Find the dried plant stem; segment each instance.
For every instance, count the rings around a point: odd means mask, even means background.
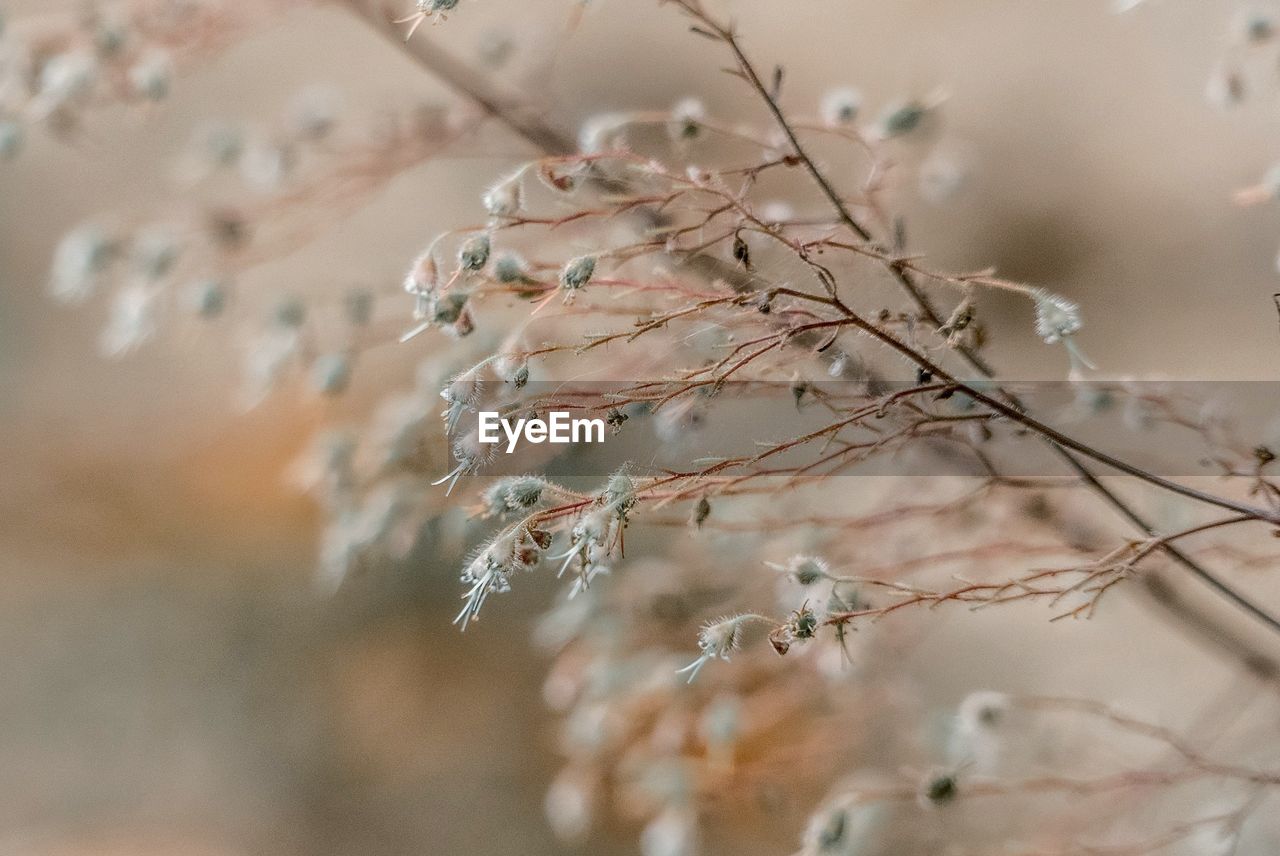
[[[395,24],[396,15],[379,0],[334,0],[339,4],[370,25],[373,29],[456,92],[505,125],[540,151],[552,155],[567,155],[576,152],[574,140],[541,120],[516,99],[502,94],[493,87],[486,76],[422,39],[406,42],[402,29]]]
[[[1270,511],[1209,494],[1155,475],[1073,440],[1028,415],[1016,397],[1001,388],[999,401],[959,381],[911,347],[857,315],[833,297],[833,303],[851,323],[996,412],[1034,430],[1050,444],[1081,481],[1147,537],[1156,537],[1156,529],[1126,501],[1105,485],[1076,455],[1082,455],[1169,491],[1273,524],[1280,523],[1280,517]],[[545,154],[562,157],[577,150],[573,140],[525,108],[518,99],[503,96],[481,75],[421,38],[406,44],[392,22],[395,16],[371,0],[336,0],[439,79]],[[833,207],[843,224],[862,240],[873,243],[872,233],[856,221],[825,175],[809,157],[772,93],[766,88],[732,32],[708,17],[696,2],[674,1],[730,47],[745,78],[765,103],[804,166]],[[1280,634],[1279,621],[1166,540],[1158,548],[1218,593]],[[923,317],[935,328],[942,326],[943,319],[912,278],[906,262],[886,257],[884,263],[915,304]],[[1269,678],[1280,672],[1280,664],[1256,651],[1236,651],[1252,671]],[[1201,630],[1209,619],[1193,614],[1177,599],[1161,598],[1161,602],[1171,612]],[[987,378],[995,377],[995,369],[973,350],[963,346],[956,350],[975,371]],[[1217,643],[1231,647],[1232,634],[1218,627],[1211,633]]]
[[[1147,536],[1156,535],[1154,527],[1125,501],[1104,485],[1072,451],[1085,455],[1116,469],[1190,498],[1249,514],[1254,510],[1265,512],[1260,519],[1276,522],[1272,513],[1217,498],[1143,471],[1124,462],[1079,444],[1026,415],[1018,399],[1002,389],[999,394],[1009,403],[998,402],[983,394],[978,400],[1012,418],[1024,416],[1019,420],[1042,435],[1086,485]],[[698,0],[671,0],[700,24],[700,32],[719,38],[733,53],[741,74],[765,104],[800,160],[844,224],[863,241],[874,242],[871,233],[855,220],[837,192],[803,147],[774,95],[765,85],[731,29],[718,22],[702,9]],[[1164,540],[1160,545],[1164,552],[1218,593],[1275,631],[1280,633],[1280,621],[1171,544]],[[901,263],[888,262],[889,270],[935,329],[942,326],[944,321]],[[894,347],[923,368],[930,368],[929,361],[917,352],[889,337],[879,335],[872,325],[867,324],[867,331]],[[956,349],[969,365],[986,378],[994,377],[995,370],[968,347]],[[939,370],[934,373],[939,377],[947,377]]]

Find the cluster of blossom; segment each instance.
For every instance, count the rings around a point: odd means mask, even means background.
[[[310,86],[294,99],[275,128],[262,130],[243,123],[211,122],[200,125],[179,164],[179,200],[139,224],[136,215],[102,214],[68,232],[56,248],[49,285],[57,300],[77,305],[106,290],[111,307],[101,341],[103,352],[117,357],[137,348],[159,331],[191,317],[207,323],[226,315],[250,328],[245,340],[243,400],[248,406],[259,402],[286,376],[300,371],[317,394],[338,396],[348,387],[356,359],[365,346],[377,343],[378,290],[364,285],[339,287],[335,293],[296,288],[245,290],[237,284],[263,263],[288,255],[409,167],[431,156],[458,133],[443,110],[427,105],[384,116],[372,132],[356,123],[342,139],[336,95],[331,89]]]
[[[100,339],[104,353],[121,356],[153,337],[166,313],[214,319],[226,309],[234,290],[234,276],[254,242],[254,219],[232,205],[212,203],[196,209],[165,215],[139,225],[112,215],[82,224],[65,235],[56,249],[50,280],[51,293],[61,302],[81,303],[101,290],[111,290],[108,321]],[[282,170],[295,156],[283,154],[326,137],[335,120],[312,92],[305,94],[290,133],[273,146],[270,158],[259,148],[249,146],[231,125],[200,134],[201,152],[210,165],[243,167],[246,180],[255,182],[266,177],[263,167],[268,159],[274,165],[272,183],[285,180]],[[268,319],[248,368],[255,389],[267,385],[298,352],[308,308],[301,297],[283,297],[267,312]],[[317,361],[315,371],[318,388],[326,392],[341,391],[346,375],[330,354]],[[367,324],[370,298],[351,295],[345,308],[353,324]]]
[[[743,544],[733,566],[711,553],[710,545],[690,545],[671,556],[630,561],[626,569],[556,607],[541,621],[535,638],[556,657],[543,689],[546,702],[562,716],[560,747],[567,762],[548,790],[545,807],[552,829],[567,842],[580,842],[613,811],[642,822],[640,849],[647,856],[687,856],[698,853],[711,836],[706,826],[763,804],[770,820],[799,828],[806,806],[842,774],[841,765],[863,748],[869,731],[851,726],[903,713],[887,704],[893,679],[869,666],[890,648],[876,632],[860,634],[854,654],[865,671],[859,684],[824,657],[800,657],[792,661],[744,659],[710,679],[689,684],[675,671],[682,655],[677,642],[705,611],[731,609],[766,589],[774,573],[748,559],[751,551]],[[778,769],[804,769],[804,777],[790,782],[786,796],[776,791]]]
[[[939,730],[938,746],[926,752],[948,759],[913,782],[883,771],[861,771],[837,785],[809,822],[800,852],[806,856],[846,856],[944,848],[955,853],[1008,852],[1066,853],[1093,852],[1216,854],[1266,852],[1280,834],[1273,817],[1256,811],[1267,800],[1250,782],[1256,777],[1239,748],[1232,751],[1244,762],[1208,760],[1186,746],[1182,735],[1099,703],[1066,698],[1014,696],[981,690],[962,699]]]
[[[547,792],[546,812],[553,829],[568,842],[580,842],[610,809],[643,822],[640,843],[644,856],[694,856],[726,821],[741,826],[744,811],[763,814],[761,835],[779,852],[791,852],[777,829],[797,830],[805,856],[925,851],[945,846],[956,852],[1078,852],[1072,848],[1141,847],[1146,840],[1197,847],[1206,841],[1263,842],[1277,833],[1264,819],[1241,828],[1258,806],[1249,761],[1252,732],[1240,735],[1221,763],[1189,758],[1185,767],[1170,766],[1160,730],[1091,703],[1062,699],[1022,699],[991,691],[973,692],[948,711],[926,705],[910,656],[923,626],[871,624],[837,635],[826,619],[871,606],[878,596],[846,576],[823,556],[800,554],[776,563],[757,560],[798,543],[813,543],[814,532],[775,533],[748,506],[733,520],[706,519],[694,539],[663,558],[639,558],[548,613],[537,629],[537,641],[557,655],[544,688],[545,699],[562,717],[561,749],[567,763]],[[701,624],[702,661],[726,660],[742,645],[770,646],[781,656],[763,658],[745,653],[688,683],[673,637],[692,633],[702,615],[727,615]],[[945,514],[963,513],[944,492],[913,527],[903,512],[863,518],[885,528],[877,538],[902,544],[947,522]],[[1029,524],[1019,508],[1001,512],[985,502],[982,526],[1008,534]],[[974,563],[1017,565],[1018,557],[975,548]],[[821,488],[792,510],[805,515],[828,504],[829,492]],[[745,611],[770,602],[783,618],[776,621]],[[849,550],[849,542],[833,530],[827,543],[833,551]],[[859,541],[854,562],[865,559],[867,541]],[[1089,824],[1101,812],[1109,819],[1104,829]],[[798,818],[809,804],[818,805],[805,823]],[[893,500],[892,488],[867,504]],[[990,535],[982,532],[973,543],[990,546]],[[783,774],[787,797],[775,791]]]
[[[255,400],[291,368],[306,363],[320,393],[343,394],[362,346],[402,340],[432,351],[407,391],[387,395],[358,430],[324,434],[300,464],[297,477],[327,510],[320,578],[332,590],[355,572],[405,557],[426,533],[440,556],[459,556],[463,628],[478,620],[486,601],[532,571],[565,577],[564,593],[538,633],[556,655],[546,699],[564,714],[565,769],[546,798],[551,825],[568,839],[583,837],[606,804],[643,821],[644,856],[692,856],[713,830],[707,821],[734,800],[769,801],[781,780],[793,799],[783,822],[797,832],[824,790],[832,797],[809,821],[802,851],[813,856],[900,850],[894,812],[926,812],[919,849],[938,849],[943,812],[973,796],[1014,798],[1026,761],[1046,744],[1007,738],[1018,707],[1004,695],[977,695],[964,702],[945,739],[929,746],[909,669],[892,668],[917,622],[880,620],[915,606],[1045,604],[1061,615],[1088,616],[1111,587],[1139,575],[1173,541],[1247,523],[1266,536],[1280,520],[1280,492],[1267,477],[1268,454],[1229,441],[1209,416],[1188,417],[1163,398],[1085,382],[1081,310],[1066,297],[987,274],[946,274],[907,251],[891,201],[902,190],[890,162],[925,143],[917,178],[938,199],[959,185],[961,170],[933,162],[941,98],[904,99],[863,122],[863,97],[846,87],[823,96],[812,119],[789,117],[752,67],[731,33],[692,0],[670,0],[704,36],[734,49],[738,76],[766,100],[778,122],[765,128],[722,120],[695,98],[664,111],[607,113],[583,124],[576,152],[548,151],[505,172],[475,201],[481,222],[434,236],[410,264],[386,330],[373,323],[374,293],[344,293],[342,340],[334,347],[313,323],[325,300],[311,293],[273,295],[255,325],[246,369]],[[188,179],[234,168],[261,198],[143,227],[85,226],[68,236],[54,258],[54,294],[79,301],[110,281],[119,285],[102,344],[117,353],[154,334],[159,305],[178,283],[192,283],[189,307],[212,316],[228,303],[228,279],[311,240],[317,219],[337,217],[474,125],[418,111],[374,142],[326,147],[336,119],[327,99],[309,96],[280,130],[256,135],[228,124],[202,128],[189,156]],[[1165,421],[1203,434],[1233,485],[1220,496],[1189,488],[1115,460],[1043,422],[986,366],[982,295],[1009,294],[1027,302],[1025,335],[1067,348],[1082,415],[1094,415],[1122,396],[1138,429]],[[495,453],[475,438],[478,412],[537,413],[557,403],[604,415],[617,433],[651,429],[674,448],[771,385],[788,388],[794,408],[830,418],[814,431],[796,429],[788,412],[715,430],[750,434],[752,452],[669,467],[628,465],[583,490],[538,474],[548,448],[519,457],[525,474],[488,478]],[[1104,507],[1143,519],[1090,475],[1089,465],[1116,467],[1149,487],[1234,515],[1144,531],[1110,550]],[[1036,436],[1077,468],[1074,485],[1109,500],[1090,512],[1046,498],[1041,481],[1004,477],[997,450],[1022,435]],[[979,483],[853,491],[834,477],[871,460],[916,454],[943,465],[980,463]],[[926,770],[906,782],[840,784],[841,775],[876,773],[863,751],[874,735],[877,753]],[[402,26],[440,20],[459,3],[420,0]],[[971,836],[975,847],[1033,837],[1035,831],[995,828]],[[776,174],[810,182],[784,201],[761,189]],[[273,243],[261,235],[266,223],[294,217],[300,228]],[[844,193],[826,175],[865,174],[857,193]],[[577,385],[590,378],[624,380],[605,393]],[[793,463],[791,451],[815,451],[817,462]],[[449,511],[473,501],[472,523]],[[1237,782],[1238,769],[1207,768]],[[1191,564],[1209,547],[1180,554]],[[807,152],[824,146],[822,168]]]
[[[73,136],[82,124],[82,113],[95,105],[114,102],[142,104],[164,101],[171,93],[176,67],[194,60],[243,35],[264,20],[303,0],[266,0],[260,3],[228,5],[210,0],[193,0],[176,5],[165,0],[122,0],[118,2],[94,2],[79,4],[79,11],[5,22],[0,11],[0,161],[16,158],[35,125],[44,125],[57,135]]]
[[[1204,90],[1206,100],[1212,105],[1221,109],[1233,108],[1250,99],[1259,99],[1269,92],[1273,92],[1276,83],[1277,49],[1277,26],[1274,8],[1267,5],[1248,3],[1237,8],[1226,26],[1225,49],[1210,71]],[[1117,13],[1130,12],[1145,4],[1147,0],[1115,0],[1113,7]]]

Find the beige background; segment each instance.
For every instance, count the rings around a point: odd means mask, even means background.
[[[535,696],[542,661],[494,617],[463,639],[448,626],[456,591],[450,568],[416,568],[353,586],[333,601],[317,601],[309,586],[316,515],[281,484],[283,469],[313,426],[336,415],[305,396],[286,395],[247,415],[229,406],[238,368],[225,347],[236,331],[179,329],[145,352],[113,364],[95,353],[101,306],[69,311],[45,299],[46,264],[58,235],[93,211],[151,206],[167,196],[166,165],[200,116],[269,117],[303,84],[319,80],[340,86],[353,113],[444,92],[431,80],[338,10],[304,10],[182,79],[172,103],[150,112],[110,110],[93,115],[78,146],[37,138],[18,163],[0,166],[0,741],[0,852],[135,853],[557,853],[539,814],[553,742]],[[1280,218],[1272,207],[1237,210],[1229,196],[1268,166],[1280,134],[1273,51],[1255,58],[1256,97],[1228,114],[1204,104],[1204,80],[1224,50],[1234,3],[1166,0],[1116,18],[1101,0],[780,0],[731,4],[748,46],[763,61],[787,64],[787,105],[807,111],[830,82],[859,85],[871,105],[944,86],[949,94],[942,144],[962,152],[973,168],[963,193],[944,208],[905,195],[914,246],[949,267],[990,266],[1073,296],[1086,312],[1085,350],[1110,373],[1274,380],[1280,341],[1271,295]],[[701,91],[715,113],[745,117],[760,114],[673,12],[647,0],[597,1],[576,33],[565,33],[571,3],[466,0],[452,22],[426,36],[470,56],[486,30],[501,23],[521,46],[507,77],[529,81],[552,118],[570,128],[599,109],[661,107]],[[1085,627],[1019,626],[1028,654],[1011,663],[995,641],[959,627],[936,641],[967,639],[973,662],[930,686],[943,699],[968,685],[1055,670],[1064,689],[1134,698],[1157,711],[1184,692],[1189,668],[1211,688],[1229,683],[1230,674],[1137,609],[1119,609]],[[253,274],[251,290],[391,282],[434,229],[478,214],[477,192],[507,161],[470,157],[417,169],[305,251]],[[997,343],[999,362],[1026,376],[1060,373],[1062,355],[1027,336]],[[551,596],[531,588],[494,606],[519,625]],[[1015,327],[1031,325],[1025,304],[997,307]],[[10,15],[72,4],[9,0]],[[1129,658],[1117,667],[1106,654],[1123,637]],[[362,388],[365,396],[397,378],[392,371]],[[1067,642],[1072,659],[1040,656]]]

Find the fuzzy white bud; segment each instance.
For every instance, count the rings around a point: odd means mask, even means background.
[[[173,66],[169,55],[162,51],[152,51],[147,54],[137,63],[129,69],[128,78],[133,91],[140,97],[152,101],[163,101],[169,94],[173,77]]]
[[[704,103],[695,98],[684,98],[671,108],[672,122],[669,129],[672,138],[676,140],[690,140],[699,136],[707,117],[707,111]]]
[[[94,225],[81,226],[66,235],[58,245],[54,256],[51,280],[51,290],[56,299],[66,302],[77,302],[87,297],[96,287],[111,261],[114,254],[114,245],[104,232]]]
[[[516,215],[522,207],[523,193],[521,181],[521,174],[517,172],[501,180],[490,188],[483,194],[482,201],[485,209],[492,217],[510,217]]]
[[[1063,297],[1038,288],[1033,295],[1036,308],[1036,332],[1048,344],[1053,344],[1074,335],[1082,329],[1083,321],[1078,305]]]
[[[12,119],[0,119],[0,161],[7,161],[16,158],[21,151],[25,137],[25,132],[22,125]]]
[[[849,125],[856,120],[862,105],[862,95],[856,90],[847,86],[830,90],[823,96],[820,107],[821,116],[824,122],[831,126]]]
[[[691,811],[672,807],[666,809],[650,822],[641,833],[640,848],[643,856],[695,856],[698,852],[698,833],[696,819]]]
[[[49,102],[50,106],[56,107],[87,94],[97,80],[97,65],[93,57],[87,54],[77,52],[60,54],[50,57],[41,70],[39,88],[41,96]]]
[[[568,261],[561,272],[560,281],[561,287],[567,291],[574,291],[580,289],[588,284],[594,274],[597,259],[593,256],[581,256]]]
[[[102,333],[100,340],[101,349],[108,356],[120,356],[134,349],[154,335],[156,328],[154,314],[156,293],[144,284],[138,283],[121,288],[113,298],[107,324]]]

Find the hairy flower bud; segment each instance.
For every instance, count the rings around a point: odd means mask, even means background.
[[[473,368],[456,376],[446,384],[440,393],[440,397],[448,403],[449,407],[444,413],[448,434],[453,432],[463,411],[474,407],[483,391],[483,382],[477,368]]]
[[[935,772],[928,776],[922,783],[919,798],[920,803],[925,807],[942,806],[954,801],[958,794],[959,789],[957,779],[954,773],[946,772]]]
[[[506,478],[495,482],[485,491],[484,498],[487,514],[492,515],[502,515],[509,512],[526,510],[538,504],[547,485],[546,481],[540,477],[524,475]]]
[[[215,279],[209,279],[193,283],[189,288],[189,302],[194,312],[201,317],[208,319],[214,318],[221,314],[226,305],[228,288],[225,282]]]
[[[128,76],[130,85],[135,93],[142,98],[153,101],[163,101],[168,95],[172,84],[173,72],[172,61],[167,53],[160,51],[153,51],[142,58],[139,62],[129,69]]]
[[[342,353],[321,354],[312,365],[311,381],[313,389],[321,394],[333,396],[339,395],[344,392],[349,384],[351,372],[351,366],[349,357]]]
[[[1053,344],[1077,333],[1083,326],[1082,318],[1077,304],[1061,296],[1039,289],[1033,295],[1036,308],[1036,333],[1048,344]]]
[[[8,161],[17,157],[21,151],[25,137],[25,132],[23,126],[14,120],[0,117],[0,161]]]
[[[625,518],[626,514],[634,505],[637,499],[634,483],[624,470],[612,475],[601,497],[604,507],[614,512],[621,518]]]
[[[926,106],[916,101],[908,101],[892,104],[882,113],[878,125],[878,129],[881,136],[886,139],[895,138],[908,134],[920,126],[928,111]]]
[[[859,856],[866,851],[870,841],[879,831],[883,823],[883,810],[881,806],[860,804],[855,794],[844,794],[833,799],[811,817],[804,838],[804,856]]]
[[[518,213],[522,206],[523,192],[521,182],[521,173],[517,172],[501,180],[486,191],[482,197],[482,202],[486,211],[493,217],[511,217]]]
[[[784,566],[770,563],[770,567],[783,572],[789,577],[802,586],[810,586],[822,581],[832,579],[829,566],[826,561],[818,557],[801,555],[793,556]]]
[[[75,52],[54,55],[47,60],[41,70],[39,81],[40,96],[50,108],[55,108],[87,94],[94,85],[97,77],[97,64],[93,57],[86,53]]]
[[[57,299],[67,302],[76,302],[85,298],[94,290],[114,257],[116,246],[100,228],[88,224],[68,233],[58,245],[54,256],[50,290]]]
[[[862,96],[857,90],[845,87],[830,90],[823,96],[820,107],[821,116],[825,123],[832,126],[849,125],[856,120],[862,104]]]
[[[672,109],[672,121],[670,132],[674,140],[691,140],[697,138],[700,134],[707,115],[706,107],[700,100],[693,98],[687,98],[678,102]]]
[[[696,819],[690,811],[672,807],[666,809],[647,825],[641,833],[641,856],[696,856],[698,849],[698,833]]]
[[[527,265],[524,259],[516,253],[507,251],[501,254],[496,258],[493,268],[493,276],[498,282],[506,284],[515,283],[522,283],[528,281]]]
[[[491,248],[490,240],[488,234],[480,234],[472,237],[463,244],[459,251],[459,265],[464,271],[473,272],[483,269],[489,260]]]
[[[290,329],[300,328],[305,322],[307,314],[307,308],[305,304],[299,297],[289,295],[282,298],[277,304],[273,313],[273,322],[281,328]]]
[[[144,283],[136,283],[122,288],[114,295],[107,324],[100,338],[101,349],[108,356],[120,356],[137,347],[154,335],[156,329],[155,314],[156,292]]]
[[[596,257],[587,255],[575,258],[566,263],[560,275],[560,283],[562,288],[567,291],[575,291],[587,285],[593,276],[596,265]]]

